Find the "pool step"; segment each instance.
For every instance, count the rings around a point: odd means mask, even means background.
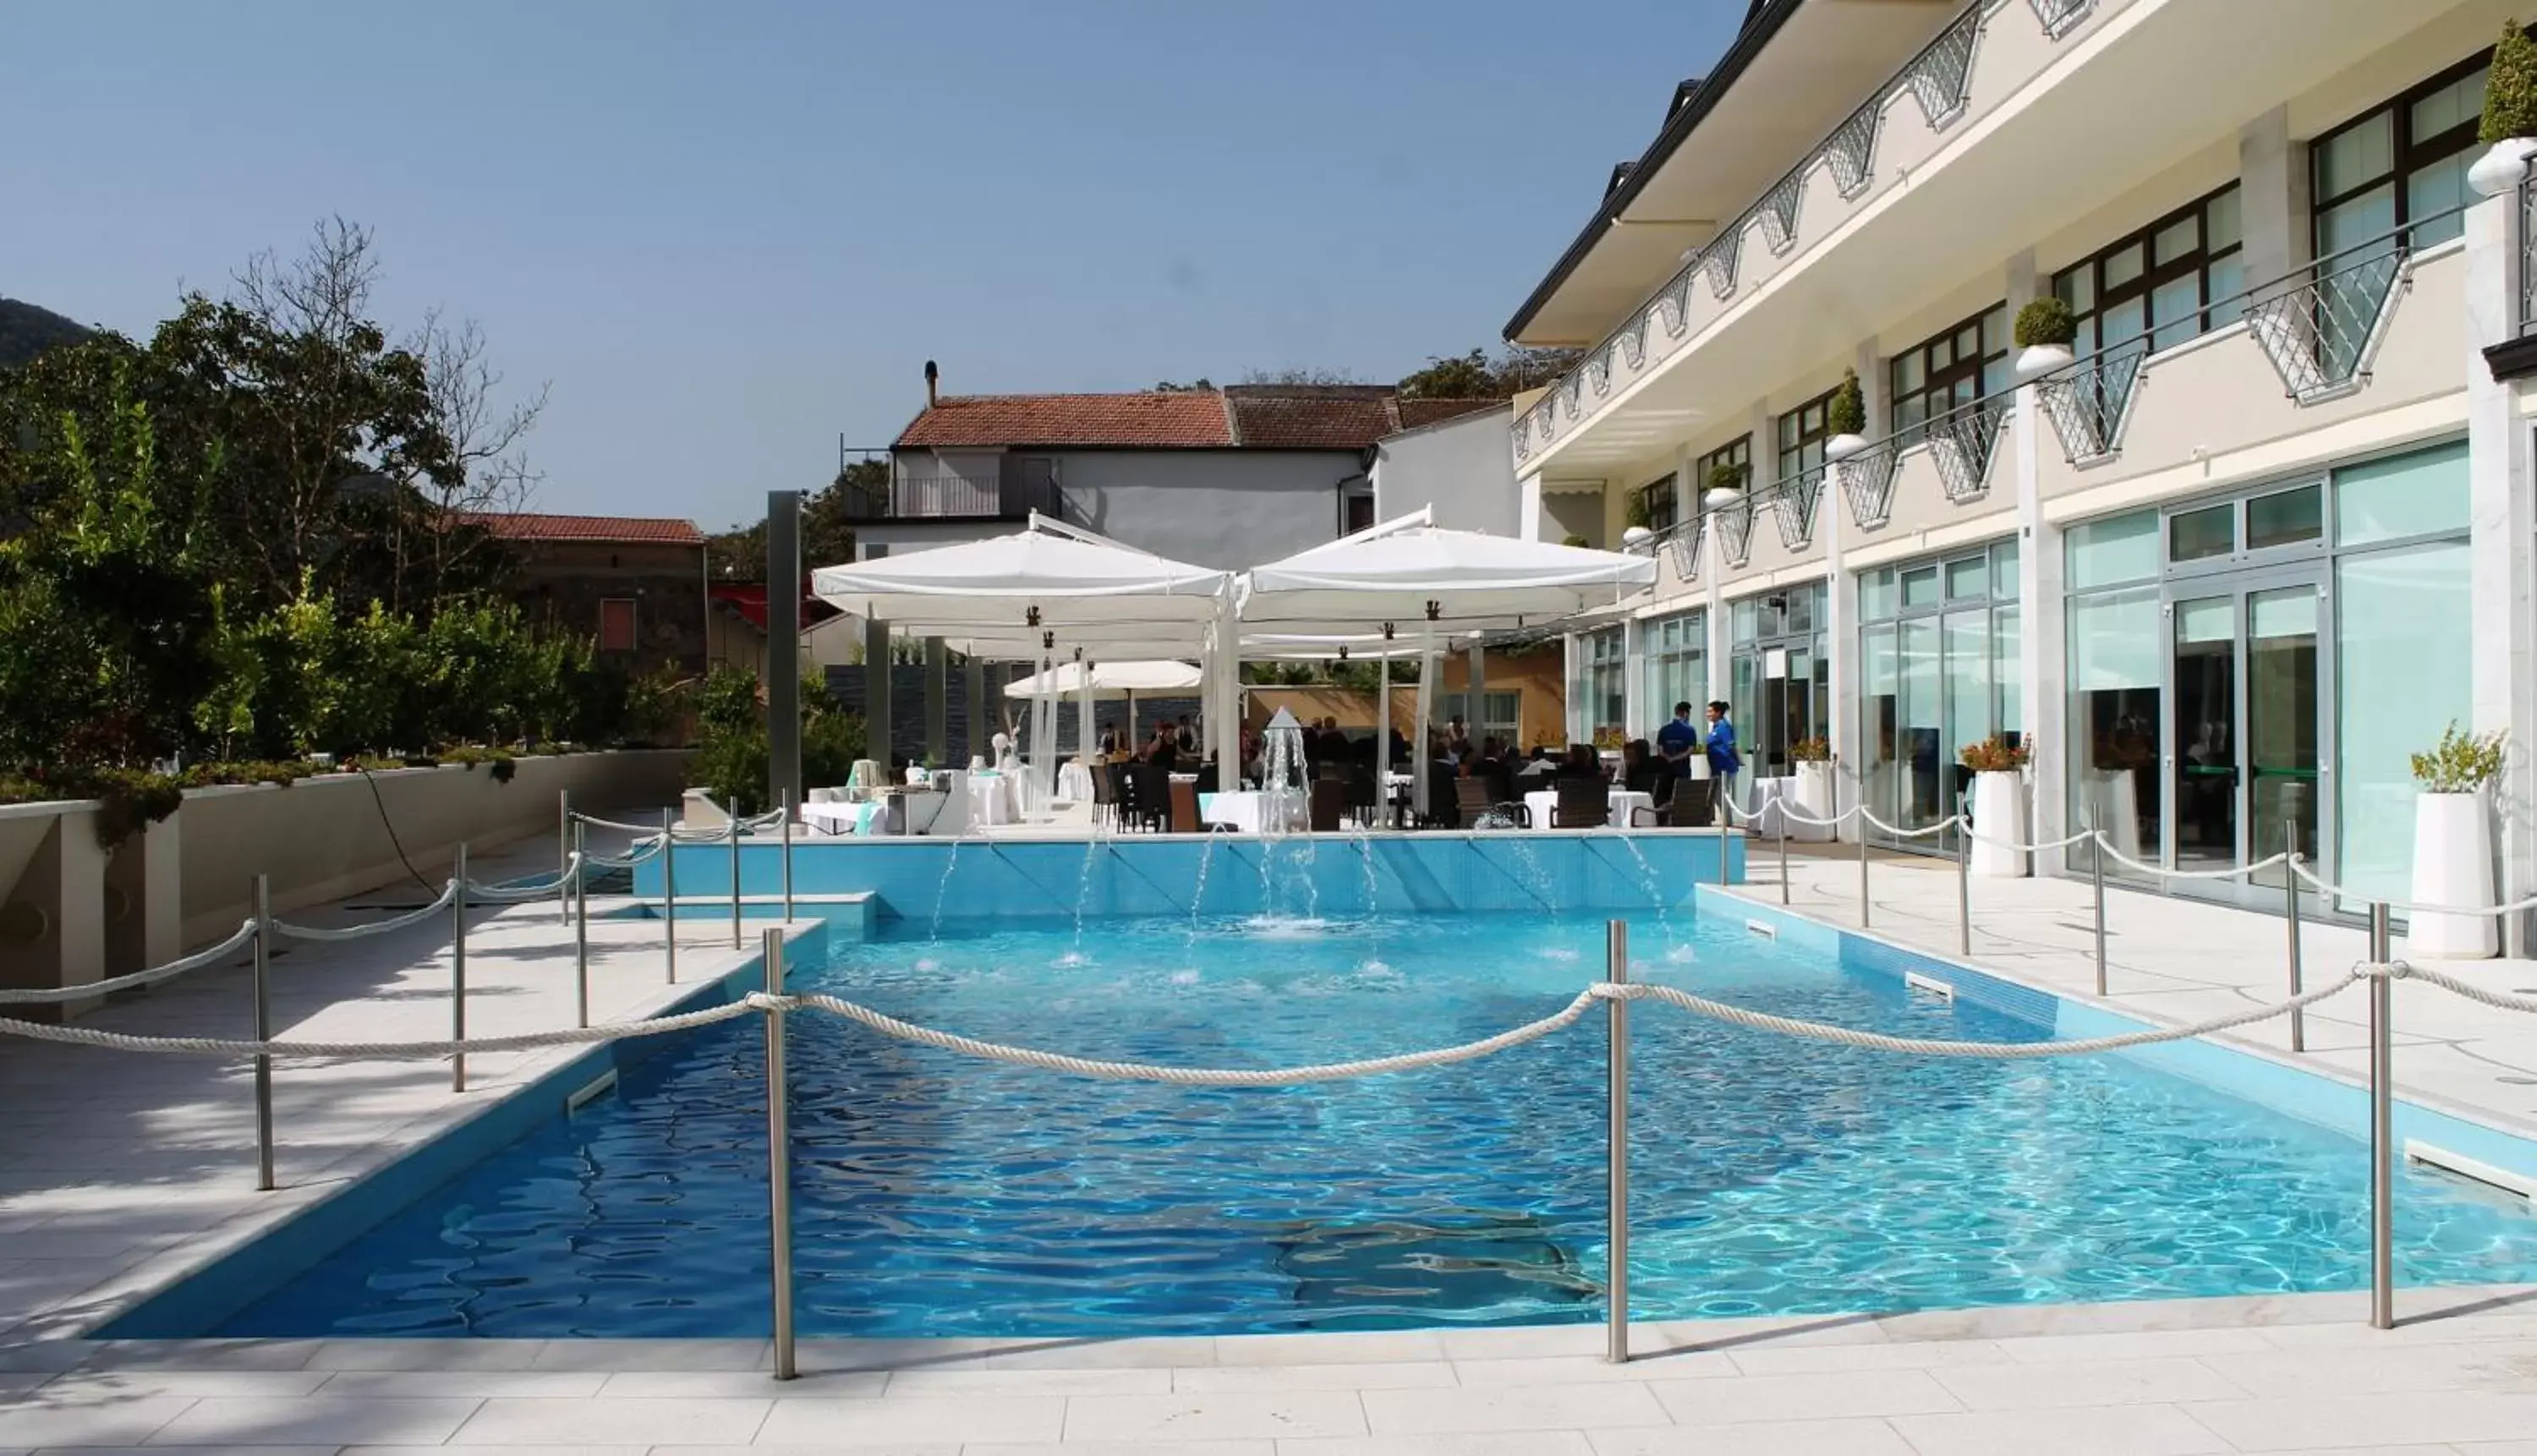
[[[2402,1148],[2408,1163],[2418,1163],[2456,1176],[2515,1195],[2537,1205],[2537,1178],[2498,1167],[2417,1140],[2407,1139]]]
[[[584,1086],[567,1095],[564,1107],[567,1114],[576,1111],[586,1105],[615,1090],[618,1081],[618,1071],[613,1067]]]

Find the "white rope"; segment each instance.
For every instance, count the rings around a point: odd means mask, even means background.
[[[429,904],[384,920],[343,927],[322,927],[297,924],[277,918],[271,922],[276,933],[289,938],[312,941],[348,941],[393,931],[425,921],[450,906],[456,899],[459,887],[458,880],[448,880],[439,896]]]
[[[2199,871],[2169,869],[2145,863],[2123,854],[2104,839],[2102,832],[2097,832],[2098,847],[2112,858],[2140,872],[2168,879],[2229,879],[2252,874],[2285,862],[2290,858],[2288,852],[2279,852],[2264,859],[2246,865]]]
[[[582,823],[612,829],[624,831],[644,836],[657,836],[661,831],[661,824],[638,824],[609,820],[575,811],[572,817]],[[721,837],[718,830],[715,837]]]
[[[2398,962],[2389,967],[2389,974],[2395,978],[2421,981],[2466,998],[2499,1009],[2537,1014],[2537,998],[2492,990],[2431,969],[2410,963]]]
[[[460,1042],[344,1043],[144,1037],[72,1026],[51,1026],[0,1018],[0,1033],[33,1040],[133,1051],[235,1057],[263,1055],[316,1059],[427,1059],[455,1054],[524,1050],[553,1045],[579,1045],[661,1035],[704,1026],[768,1009],[785,1010],[790,1000],[752,993],[747,999],[695,1012],[639,1021]]]
[[[1959,823],[1959,816],[1952,816],[1918,830],[1908,830],[1887,824],[1860,806],[1857,811],[1865,821],[1888,834],[1898,838],[1923,838],[1940,833]]]
[[[507,903],[541,899],[554,895],[567,887],[582,870],[585,860],[583,855],[573,854],[566,856],[567,867],[556,875],[536,883],[524,884],[513,883],[497,884],[470,881],[468,891],[471,901],[480,900]]]
[[[666,843],[656,832],[649,841],[650,848],[633,853],[620,859],[593,854],[587,855],[587,862],[593,867],[611,869],[631,869],[644,862],[659,855],[666,849]]]
[[[2363,902],[2383,903],[2392,911],[2400,911],[2410,914],[2439,914],[2469,917],[2500,917],[2537,909],[2537,896],[2497,906],[2465,908],[2386,900],[2362,892],[2348,890],[2324,880],[2306,869],[2304,855],[2293,859],[2292,870],[2322,894]]]
[[[252,918],[243,920],[237,930],[225,940],[167,964],[78,986],[0,989],[0,1004],[54,1004],[97,997],[131,988],[144,986],[210,966],[251,943],[255,937],[256,923]]]
[[[1281,1087],[1404,1072],[1475,1059],[1529,1043],[1569,1027],[1591,1010],[1595,998],[1591,991],[1582,993],[1559,1013],[1482,1040],[1443,1048],[1352,1061],[1276,1069],[1208,1069],[1091,1059],[982,1041],[912,1024],[826,994],[791,997],[793,1003],[845,1018],[893,1039],[992,1060],[1108,1080],[1140,1081],[1192,1086]]]
[[[2279,1003],[2250,1008],[2180,1028],[2138,1032],[2077,1041],[2007,1044],[1900,1038],[1776,1016],[1705,998],[1667,986],[1645,983],[1598,983],[1589,994],[1615,999],[1659,1001],[1723,1022],[1801,1039],[1899,1053],[2002,1060],[2089,1054],[2192,1038],[2277,1017],[2338,994],[2371,973],[2364,969]]]

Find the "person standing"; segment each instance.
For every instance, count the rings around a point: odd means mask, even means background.
[[[1724,824],[1726,808],[1734,802],[1735,783],[1741,767],[1734,727],[1729,716],[1730,706],[1725,700],[1715,700],[1707,706],[1709,728],[1706,743],[1706,754],[1711,771],[1711,806],[1714,819]]]

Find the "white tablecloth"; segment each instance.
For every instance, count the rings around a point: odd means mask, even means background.
[[[1254,790],[1199,794],[1200,816],[1203,824],[1229,824],[1243,834],[1262,833],[1268,794]],[[1290,791],[1285,796],[1289,832],[1300,832],[1309,827],[1307,795],[1300,791]]]
[[[1020,784],[1015,777],[974,770],[966,777],[971,825],[978,826],[1015,823],[1020,819]]]
[[[1653,808],[1653,797],[1647,792],[1615,788],[1607,790],[1610,825],[1621,828],[1632,828],[1633,809]],[[1553,813],[1557,803],[1557,791],[1553,789],[1524,793],[1523,799],[1529,812],[1531,830],[1538,832],[1551,830]]]
[[[871,833],[870,825],[879,815],[881,805],[875,803],[821,802],[806,802],[799,807],[799,815],[805,825],[818,832],[835,835]]]
[[[1078,803],[1087,803],[1092,800],[1094,791],[1092,779],[1088,767],[1080,762],[1068,761],[1059,767],[1056,783],[1057,798]]]

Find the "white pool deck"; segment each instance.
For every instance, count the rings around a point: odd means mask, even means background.
[[[247,1074],[239,1065],[0,1041],[0,1454],[129,1448],[305,1453],[448,1449],[698,1455],[724,1449],[941,1456],[1653,1456],[1662,1453],[1986,1453],[2454,1452],[2537,1456],[2537,1289],[2406,1291],[2396,1331],[2368,1330],[2361,1296],[2315,1296],[1639,1326],[1632,1364],[1604,1365],[1599,1326],[1090,1342],[805,1341],[800,1381],[773,1383],[765,1341],[77,1341],[79,1329],[423,1138],[564,1053],[471,1057],[471,1092],[453,1098],[442,1063],[286,1065],[278,1073],[281,1192],[255,1193]],[[2114,1003],[2151,1017],[2185,1021],[2279,992],[2282,920],[2117,890],[2109,895]],[[448,1026],[446,935],[433,924],[359,943],[296,945],[275,964],[276,1030],[298,1038],[431,1038]],[[2398,1074],[2409,1092],[2537,1127],[2537,1021],[2400,985]],[[552,903],[479,915],[470,933],[471,1033],[485,1036],[571,1023],[569,938]],[[1976,881],[1976,963],[2065,994],[2086,994],[2094,981],[2085,884]],[[248,1019],[244,971],[227,967],[103,1009],[81,1024],[135,1032],[243,1035]],[[1874,872],[1876,933],[1943,955],[1955,951],[1955,882],[1948,866],[1879,859]],[[665,999],[658,922],[593,920],[593,1009],[599,1019],[639,1015]],[[1854,858],[1796,859],[1795,909],[1854,924]],[[2358,995],[2310,1013],[2311,1058],[2358,1075]],[[699,981],[736,965],[727,918],[683,923],[681,981]],[[2357,930],[2309,927],[2311,977],[2359,958]],[[2537,986],[2537,964],[2486,962],[2465,973],[2496,987]],[[480,864],[488,876],[552,867],[552,840]],[[1777,904],[1776,861],[1762,854],[1746,895]],[[412,888],[359,898],[354,907],[419,903]],[[2244,1035],[2278,1046],[2278,1023]]]

